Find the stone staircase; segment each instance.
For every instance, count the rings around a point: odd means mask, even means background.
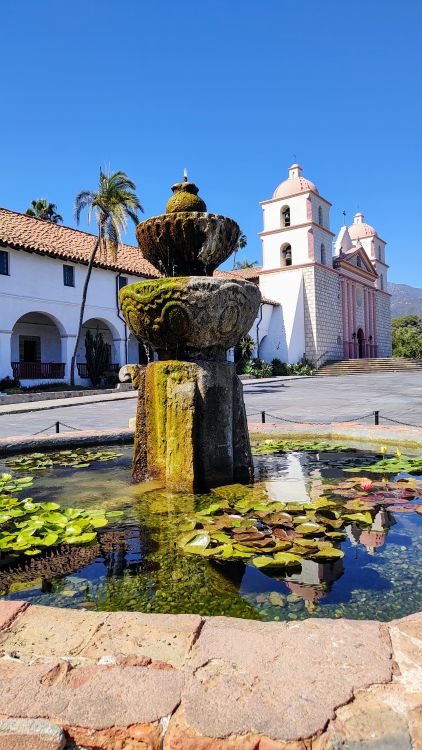
[[[402,358],[390,358],[354,359],[334,361],[328,361],[317,370],[317,376],[327,375],[331,376],[391,372],[400,372],[420,370],[422,373],[422,360]]]

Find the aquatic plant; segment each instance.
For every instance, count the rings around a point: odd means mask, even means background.
[[[342,558],[344,554],[336,545],[345,539],[345,529],[352,524],[364,528],[371,527],[378,510],[383,507],[401,512],[422,512],[422,507],[413,503],[422,495],[422,485],[412,480],[403,480],[399,482],[374,482],[364,477],[355,480],[345,480],[327,487],[326,494],[312,501],[290,502],[271,501],[263,490],[258,491],[253,487],[232,486],[213,490],[217,500],[182,522],[178,544],[186,553],[204,556],[221,560],[243,560],[261,569],[280,569],[300,566],[303,558],[329,561]]]
[[[122,454],[113,451],[109,449],[99,449],[76,448],[73,449],[42,453],[36,452],[11,458],[6,461],[6,465],[16,471],[37,471],[49,469],[55,466],[70,468],[88,468],[92,462],[107,462],[119,458]]]
[[[422,456],[415,457],[405,456],[398,449],[396,455],[389,458],[384,458],[370,465],[356,468],[346,468],[345,472],[363,472],[361,471],[380,474],[398,474],[405,473],[415,475],[422,475]],[[384,451],[381,448],[381,451],[384,455]]]
[[[252,446],[252,451],[253,455],[263,455],[275,453],[279,453],[311,451],[317,452],[322,451],[343,451],[348,449],[344,446],[322,441],[307,441],[299,440],[277,439],[265,439]]]
[[[61,544],[89,544],[97,538],[97,530],[107,525],[110,517],[122,515],[116,511],[107,513],[101,509],[88,511],[77,508],[61,508],[59,504],[52,502],[35,503],[31,497],[19,497],[20,493],[32,486],[33,477],[14,478],[11,474],[3,473],[0,478],[0,556],[21,554],[30,555],[39,555],[43,548],[55,547]]]

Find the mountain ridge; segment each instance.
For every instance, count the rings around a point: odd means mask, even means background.
[[[388,282],[387,287],[387,291],[392,295],[391,302],[391,314],[392,318],[395,318],[407,315],[418,315],[422,316],[422,289],[405,284],[401,284],[392,282]]]

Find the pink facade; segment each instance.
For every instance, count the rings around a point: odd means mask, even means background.
[[[354,279],[350,276],[341,275],[341,288],[343,335],[343,355],[345,359],[366,358],[376,358],[378,353],[375,306],[375,286],[368,286],[369,279],[366,283],[359,278]],[[363,322],[357,323],[357,290],[359,286],[363,293]]]

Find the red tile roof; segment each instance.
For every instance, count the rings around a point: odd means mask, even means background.
[[[96,236],[87,232],[56,224],[2,208],[0,208],[0,244],[14,248],[41,254],[74,262],[87,264],[95,242]],[[129,273],[146,277],[157,277],[161,275],[143,256],[139,249],[130,245],[122,244],[119,248],[117,260],[113,259],[110,251],[106,256],[97,255],[95,266],[110,270]]]
[[[220,275],[231,275],[232,277],[250,280],[258,279],[259,273],[263,268],[259,266],[256,266],[252,268],[240,269],[235,269],[228,271],[217,271],[213,274],[217,276]]]
[[[214,276],[222,278],[227,277],[236,279],[246,279],[250,281],[254,282],[258,285],[260,267],[255,267],[252,269],[236,269],[229,271],[224,271],[218,270],[214,271]],[[274,306],[278,306],[281,304],[278,302],[270,299],[262,295],[261,294],[261,299],[264,304],[269,304]],[[254,274],[249,273],[254,270]]]

